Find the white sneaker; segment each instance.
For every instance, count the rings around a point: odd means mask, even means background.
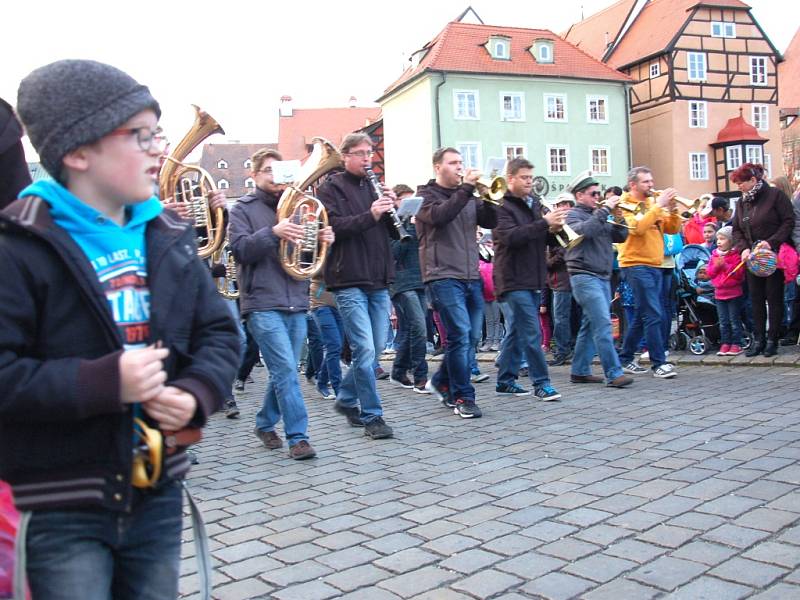
[[[648,361],[650,360],[649,351],[644,351],[640,356],[639,360]]]
[[[654,377],[666,379],[675,377],[677,373],[673,365],[669,363],[665,363],[660,366],[653,371]]]

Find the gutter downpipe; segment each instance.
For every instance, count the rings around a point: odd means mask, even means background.
[[[441,137],[440,114],[440,108],[439,104],[440,96],[440,89],[446,82],[446,72],[442,71],[435,71],[442,76],[442,81],[436,86],[435,93],[435,104],[436,126],[436,146],[435,150],[442,146]]]
[[[632,140],[630,116],[630,85],[627,83],[624,84],[625,113],[626,133],[628,147],[629,169],[633,167],[632,152]]]

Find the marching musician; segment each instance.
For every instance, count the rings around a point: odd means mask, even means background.
[[[652,171],[643,165],[630,170],[628,174],[629,191],[621,197],[620,204],[639,206],[639,215],[626,210],[625,219],[631,228],[626,241],[620,245],[619,262],[623,275],[633,291],[636,302],[632,322],[626,330],[620,358],[624,371],[630,374],[646,373],[647,370],[634,361],[634,354],[644,333],[654,376],[660,378],[672,378],[677,374],[674,366],[666,361],[663,333],[662,296],[663,276],[660,268],[664,257],[664,233],[679,233],[682,222],[676,207],[676,191],[671,188],[665,189],[653,198],[654,181]]]
[[[613,243],[622,243],[628,238],[628,230],[621,218],[614,219],[613,213],[620,199],[617,195],[608,196],[601,207],[597,205],[601,195],[599,184],[592,176],[590,171],[585,171],[571,181],[567,188],[575,195],[577,205],[567,214],[566,223],[577,233],[583,236],[583,242],[566,250],[566,260],[573,296],[582,309],[582,321],[576,342],[570,377],[571,383],[601,383],[605,380],[607,386],[621,388],[631,384],[633,379],[625,375],[614,345],[610,315],[611,290],[609,285],[613,264]],[[595,354],[599,355],[605,378],[590,374],[592,361]]]
[[[447,345],[441,365],[429,382],[429,389],[437,394],[444,405],[463,418],[474,418],[483,415],[475,401],[475,391],[470,380],[471,349],[475,349],[480,338],[483,318],[483,302],[481,282],[478,266],[479,254],[475,232],[477,226],[492,228],[497,223],[494,206],[472,196],[481,172],[468,168],[462,175],[463,167],[462,155],[455,149],[448,147],[437,149],[433,156],[433,166],[436,177],[417,190],[423,201],[416,217],[416,229],[419,240],[419,253],[422,278],[434,308],[438,312],[447,335]]]
[[[317,454],[307,439],[308,417],[298,378],[297,367],[307,331],[306,313],[309,307],[309,282],[292,278],[282,267],[279,249],[281,239],[294,244],[303,238],[304,228],[287,217],[278,221],[276,212],[281,194],[285,186],[275,183],[272,164],[283,159],[279,152],[269,149],[260,149],[252,157],[252,176],[256,185],[255,191],[241,198],[231,210],[228,235],[232,252],[239,266],[240,308],[248,329],[257,342],[269,372],[269,378],[262,406],[256,416],[255,434],[267,449],[280,449],[284,444],[273,428],[283,418],[290,458],[299,460],[312,458]],[[332,242],[334,237],[330,227],[319,232],[322,239]]]
[[[394,279],[394,262],[390,248],[391,227],[384,216],[394,207],[394,193],[384,186],[383,195],[376,199],[372,186],[366,178],[366,170],[372,167],[373,146],[370,137],[362,133],[353,133],[345,136],[340,148],[345,170],[329,176],[319,189],[318,196],[324,205],[336,237],[324,266],[325,286],[334,293],[344,330],[352,350],[352,364],[342,381],[334,405],[335,410],[346,417],[351,427],[365,427],[365,435],[373,439],[391,438],[394,430],[383,420],[382,402],[377,390],[374,369],[375,356],[385,345],[390,304],[388,288]]]
[[[542,334],[539,316],[542,290],[547,286],[546,247],[549,236],[563,225],[568,210],[565,206],[544,213],[539,197],[532,195],[534,165],[522,156],[509,161],[507,168],[508,189],[502,205],[497,210],[497,225],[493,231],[494,249],[494,285],[498,297],[507,304],[513,316],[513,327],[507,332],[498,361],[497,393],[519,396],[531,395],[529,391],[516,382],[521,352],[527,358],[534,396],[544,401],[556,401],[562,396],[551,384],[547,363],[541,346]]]

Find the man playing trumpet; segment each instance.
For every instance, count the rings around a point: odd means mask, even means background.
[[[660,267],[664,257],[664,233],[679,233],[682,222],[676,208],[676,190],[669,188],[660,193],[653,199],[654,182],[652,172],[648,167],[640,166],[630,170],[628,175],[629,191],[620,198],[620,205],[634,203],[639,207],[640,219],[631,211],[626,211],[625,218],[630,227],[627,241],[619,246],[619,263],[623,274],[633,291],[635,300],[634,315],[631,325],[627,328],[620,357],[625,372],[632,374],[647,372],[634,361],[634,354],[644,333],[654,376],[660,378],[672,378],[677,374],[673,366],[666,362],[661,298],[663,279]]]

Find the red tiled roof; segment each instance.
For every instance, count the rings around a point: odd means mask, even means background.
[[[725,144],[731,142],[753,141],[762,142],[768,141],[768,139],[761,137],[755,127],[746,122],[742,114],[742,110],[740,107],[740,116],[729,119],[726,124],[719,132],[716,140],[713,144]]]
[[[307,144],[311,144],[311,138],[319,136],[325,138],[338,147],[345,135],[358,130],[375,121],[380,117],[381,111],[380,107],[347,107],[343,108],[294,109],[292,116],[281,116],[279,120],[279,133],[278,148],[285,160],[296,159],[302,159],[308,155]]]
[[[690,10],[699,5],[710,6],[720,6],[750,10],[748,5],[739,0],[648,0],[617,44],[607,61],[611,67],[622,68],[646,58],[663,52],[688,19]]]
[[[601,61],[607,50],[608,44],[613,44],[617,39],[624,25],[636,4],[637,0],[620,0],[610,6],[572,25],[566,33],[562,35],[564,39]]]
[[[425,46],[428,50],[417,66],[408,69],[388,87],[379,101],[407,82],[426,71],[432,71],[509,75],[547,76],[618,81],[631,81],[628,77],[609,67],[580,49],[548,30],[507,27],[451,22],[430,42]],[[491,36],[505,36],[510,38],[510,60],[493,59],[484,46]],[[553,41],[554,63],[538,63],[528,50],[538,38]]]
[[[797,76],[800,71],[800,29],[799,27],[783,55],[784,61],[778,65],[778,83],[779,89],[778,93],[779,103],[781,108],[795,108],[800,107],[800,77]]]

